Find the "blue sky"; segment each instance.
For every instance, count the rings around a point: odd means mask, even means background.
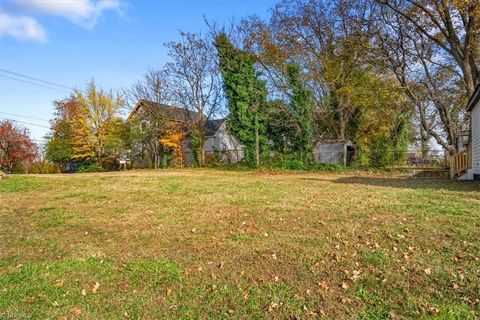
[[[266,16],[275,0],[132,0],[128,1],[112,0],[0,0],[0,69],[7,70],[71,87],[81,87],[92,78],[105,89],[118,89],[128,87],[139,79],[148,69],[161,67],[168,61],[167,52],[163,44],[178,39],[178,31],[201,32],[206,30],[203,16],[223,24],[233,18],[238,19],[250,15]],[[50,119],[53,111],[52,101],[65,97],[69,93],[35,86],[3,77],[20,77],[0,71],[0,119],[7,118],[48,126],[47,122],[38,119]],[[30,125],[24,125],[29,128],[34,139],[41,139],[49,129]],[[29,119],[4,114],[10,113],[32,117],[37,119]]]

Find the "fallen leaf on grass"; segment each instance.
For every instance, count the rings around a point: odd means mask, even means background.
[[[342,304],[351,304],[352,302],[352,300],[348,298],[345,297],[341,299]]]
[[[327,282],[328,281],[323,280],[321,281],[317,284],[321,287],[320,288],[324,289],[328,289],[329,288]]]
[[[82,312],[82,310],[81,309],[77,307],[74,307],[70,309],[70,313],[74,315],[79,316]]]
[[[439,313],[440,311],[441,310],[437,307],[432,306],[427,309],[432,313]]]
[[[32,304],[36,302],[36,298],[31,296],[32,297],[27,297],[26,300],[25,300],[27,304]]]
[[[93,286],[91,290],[92,292],[92,293],[96,294],[100,286],[99,282],[96,282]]]
[[[356,270],[353,270],[352,274],[353,272],[353,274],[351,278],[351,280],[355,281],[360,278],[360,271]]]
[[[342,289],[347,290],[349,287],[349,283],[347,281],[343,281],[341,287]]]
[[[268,311],[271,312],[278,307],[278,303],[274,302],[272,302],[269,304]]]
[[[431,274],[431,270],[432,269],[428,268],[424,270],[425,274],[430,275]]]

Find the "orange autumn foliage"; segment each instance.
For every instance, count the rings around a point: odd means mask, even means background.
[[[172,164],[176,167],[181,167],[183,163],[183,154],[182,141],[184,137],[184,132],[179,126],[174,124],[169,124],[165,129],[163,136],[159,141],[160,144],[169,149],[173,151],[173,162]]]

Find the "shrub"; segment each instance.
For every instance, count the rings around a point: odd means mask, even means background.
[[[341,171],[345,170],[345,166],[339,164],[329,163],[316,163],[312,165],[312,169],[322,171]]]
[[[45,161],[28,162],[22,161],[24,162],[17,162],[14,166],[13,171],[14,173],[31,174],[45,174],[58,173],[60,172],[60,168],[58,164],[53,163]]]
[[[92,164],[80,166],[78,172],[81,173],[86,173],[99,172],[103,172],[105,171],[103,167],[100,164],[96,163],[92,163]]]
[[[275,153],[269,158],[265,159],[264,158],[262,162],[263,166],[271,169],[294,170],[308,170],[309,166],[303,160],[298,157],[294,155],[290,155]]]
[[[119,158],[115,156],[113,156],[109,157],[103,158],[99,160],[99,164],[103,169],[105,171],[116,171],[120,169],[119,161]]]
[[[285,159],[280,162],[280,166],[282,169],[295,170],[306,170],[308,169],[308,165],[305,164],[303,160],[297,159]]]
[[[383,168],[391,166],[393,163],[392,150],[389,141],[388,137],[381,135],[375,139],[370,149],[370,165],[375,168]]]

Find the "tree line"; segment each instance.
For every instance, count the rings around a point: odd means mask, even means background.
[[[408,147],[413,144],[427,154],[432,143],[440,146],[450,154],[458,153],[460,146],[460,138],[468,128],[469,116],[465,109],[466,102],[478,84],[480,5],[478,1],[390,0],[281,0],[274,5],[268,18],[251,16],[227,25],[206,21],[209,30],[206,34],[182,32],[178,41],[167,43],[170,61],[162,69],[149,71],[132,87],[120,92],[104,91],[92,82],[83,90],[76,91],[69,98],[55,102],[56,112],[46,150],[47,159],[57,162],[75,160],[96,163],[130,148],[135,144],[144,146],[153,155],[160,148],[177,151],[183,136],[188,135],[198,165],[204,165],[205,123],[210,119],[228,116],[227,128],[245,147],[245,164],[255,166],[278,160],[296,161],[306,165],[312,163],[314,144],[321,139],[340,139],[354,141],[358,151],[356,161],[359,165],[381,167],[401,163]],[[160,118],[152,128],[138,132],[121,116],[141,99],[177,106],[198,114],[198,118],[180,132]],[[160,166],[155,159],[153,166]]]

